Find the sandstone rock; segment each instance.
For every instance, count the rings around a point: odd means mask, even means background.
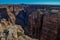
[[[25,40],[21,35],[18,40]]]
[[[51,12],[54,13],[58,13],[59,11],[60,10],[52,9]]]

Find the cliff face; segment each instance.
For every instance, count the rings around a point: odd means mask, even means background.
[[[1,24],[0,27],[1,27],[0,32],[2,34],[0,35],[0,40],[38,40],[30,37],[24,34],[25,33],[24,31],[27,30],[27,24],[26,23],[28,22],[26,20],[28,19],[26,17],[27,17],[25,10],[22,9],[19,9],[19,10],[15,7],[16,9],[12,10],[13,7],[6,5],[5,7],[2,7],[0,8],[0,17],[1,19],[0,19],[0,23]],[[14,23],[16,22],[17,24]],[[18,12],[20,10],[20,12]],[[14,12],[16,12],[15,14]],[[19,24],[19,26],[17,24]],[[26,29],[24,27],[26,27]],[[15,11],[13,12],[13,11]],[[18,22],[17,21],[18,21]],[[20,25],[21,25],[21,26]],[[22,29],[23,28],[23,29]],[[23,29],[24,29],[24,30]],[[1,36],[2,35],[2,36]]]
[[[19,40],[21,39],[22,40],[22,39],[25,40],[23,39],[24,37],[27,37],[25,35],[27,35],[33,38],[38,38],[36,39],[37,40],[37,39],[40,39],[40,40],[55,40],[56,38],[57,40],[60,39],[60,31],[59,31],[60,27],[59,27],[60,26],[60,7],[59,6],[42,6],[42,5],[39,6],[39,5],[14,5],[12,6],[12,5],[6,5],[5,7],[2,8],[2,7],[0,7],[0,20],[2,20],[2,19],[7,19],[8,22],[10,27],[10,24],[12,24],[11,29],[8,30],[11,32],[10,30],[13,30],[12,33],[13,33],[13,31],[16,32],[16,33],[14,33],[15,34],[17,33],[17,31],[16,31],[17,29],[15,29],[17,26],[14,28],[13,26],[15,26],[15,25],[21,25],[22,28],[23,28],[24,31],[23,32],[24,35],[23,35],[23,38],[21,38],[21,36],[19,36]],[[33,39],[27,39],[27,40],[33,40]],[[19,33],[21,32],[18,32],[18,35],[20,35]],[[11,35],[8,37],[9,38]],[[4,20],[3,20],[4,21]],[[6,25],[6,24],[5,24]],[[15,31],[14,31],[15,30]],[[22,34],[21,34],[22,35]],[[15,36],[14,36],[15,37]],[[35,39],[34,39],[35,40]]]

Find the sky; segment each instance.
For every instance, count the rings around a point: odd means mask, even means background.
[[[56,5],[60,5],[60,0],[0,0],[0,4],[47,4]]]

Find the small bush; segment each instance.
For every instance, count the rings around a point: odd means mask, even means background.
[[[17,32],[18,37],[23,35],[22,32]]]

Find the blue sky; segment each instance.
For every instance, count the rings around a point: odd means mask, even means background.
[[[60,0],[0,0],[0,4],[23,4],[21,3],[26,4],[47,4],[56,5],[60,5]]]

